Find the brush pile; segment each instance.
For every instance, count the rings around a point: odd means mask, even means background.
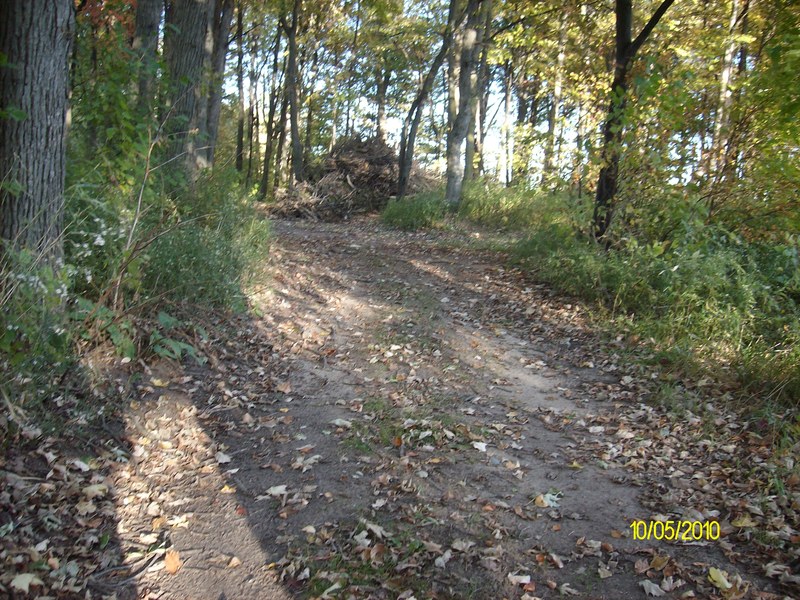
[[[350,137],[340,141],[322,163],[316,178],[300,183],[292,189],[280,190],[269,208],[270,215],[281,218],[301,218],[334,222],[347,219],[354,215],[380,211],[397,191],[398,161],[395,151],[382,140],[375,138],[364,140],[357,137]],[[434,186],[433,178],[415,165],[412,171],[409,183],[409,193],[414,193]]]

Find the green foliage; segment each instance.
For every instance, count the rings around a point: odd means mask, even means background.
[[[553,224],[535,230],[515,248],[515,258],[535,272],[539,279],[566,293],[599,303],[607,308],[609,316],[646,339],[651,338],[670,358],[679,360],[687,367],[724,365],[744,384],[784,399],[800,399],[800,276],[797,238],[788,237],[780,244],[751,241],[718,227],[685,228],[671,244],[655,242],[643,245],[630,237],[624,246],[607,251],[562,225]]]
[[[66,269],[40,262],[40,258],[26,250],[16,251],[10,248],[3,248],[4,263],[0,275],[0,293],[0,361],[17,372],[18,379],[49,372],[63,372],[68,362],[71,339],[65,303],[68,297]],[[7,374],[12,372],[4,369]]]
[[[532,189],[525,186],[506,187],[489,180],[482,180],[466,184],[458,213],[460,217],[479,224],[499,229],[518,230],[541,226],[560,220],[566,223],[573,218],[565,208],[569,200],[566,195],[557,195],[549,194],[539,189]]]
[[[443,226],[447,210],[442,191],[424,193],[402,199],[390,201],[382,212],[381,216],[384,223],[392,227],[405,230],[415,230],[423,228],[437,228]]]
[[[238,197],[238,187],[231,181],[236,173],[224,173],[199,183],[196,191],[173,207],[172,224],[156,234],[155,241],[146,249],[146,265],[143,276],[144,292],[151,296],[162,296],[177,302],[183,301],[225,307],[244,308],[243,288],[266,255],[269,236],[268,222],[256,212],[250,200]]]

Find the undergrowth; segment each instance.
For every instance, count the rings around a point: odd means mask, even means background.
[[[247,308],[245,288],[257,273],[266,253],[269,236],[268,222],[257,214],[250,199],[242,197],[233,175],[223,172],[207,178],[177,199],[148,188],[142,210],[135,211],[123,188],[83,182],[68,189],[62,257],[54,258],[8,247],[3,249],[0,295],[0,403],[8,421],[0,424],[0,438],[18,424],[51,411],[45,400],[59,395],[64,376],[81,368],[80,360],[92,346],[107,345],[112,354],[129,359],[156,355],[173,359],[187,357],[203,361],[190,341],[200,333],[190,320],[191,311],[199,305],[238,311]]]

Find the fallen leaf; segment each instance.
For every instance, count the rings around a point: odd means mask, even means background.
[[[183,563],[180,558],[179,552],[175,550],[168,550],[165,555],[164,564],[165,569],[169,574],[174,575],[180,570],[183,565]]]
[[[279,485],[277,486],[273,486],[269,488],[265,493],[269,496],[278,497],[283,495],[288,494],[287,485]]]
[[[223,452],[220,451],[215,454],[215,458],[219,464],[226,464],[231,462],[232,458],[227,454]]]
[[[580,592],[571,587],[568,583],[564,583],[559,587],[559,591],[561,595],[573,595],[575,596],[580,595]]]
[[[452,553],[450,549],[447,549],[441,556],[436,558],[434,562],[436,567],[439,568],[444,569],[451,558],[452,557]]]
[[[731,521],[731,525],[735,527],[744,528],[754,527],[758,524],[748,515],[743,515]]]
[[[23,573],[15,576],[10,583],[11,587],[26,593],[29,593],[29,587],[32,585],[43,585],[43,582],[33,574],[29,573]]]
[[[108,491],[108,486],[104,484],[95,484],[84,487],[82,491],[85,496],[90,500],[99,497],[105,496]]]
[[[473,447],[481,452],[486,452],[487,448],[487,444],[484,442],[472,442]]]
[[[512,585],[525,585],[530,583],[531,579],[530,575],[524,575],[508,574],[507,577],[509,581]]]
[[[228,568],[235,568],[241,565],[242,561],[237,557],[233,556],[230,560],[228,564]]]
[[[728,579],[728,573],[715,567],[711,567],[709,570],[708,579],[714,586],[723,591],[728,590],[733,586]]]
[[[645,591],[646,595],[651,596],[657,597],[664,596],[666,593],[660,586],[649,580],[644,580],[639,582],[639,584]]]
[[[291,393],[292,389],[291,384],[287,381],[285,381],[277,384],[275,389],[280,392],[284,394],[288,394]]]

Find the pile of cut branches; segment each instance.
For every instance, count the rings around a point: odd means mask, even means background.
[[[322,163],[319,176],[314,180],[300,183],[292,189],[279,191],[274,202],[270,207],[270,215],[285,218],[302,218],[327,221],[341,221],[358,214],[380,211],[396,192],[398,163],[395,151],[382,140],[375,138],[364,140],[358,137],[349,137],[340,141]],[[412,171],[409,186],[411,194],[434,186],[433,178],[416,166]]]

